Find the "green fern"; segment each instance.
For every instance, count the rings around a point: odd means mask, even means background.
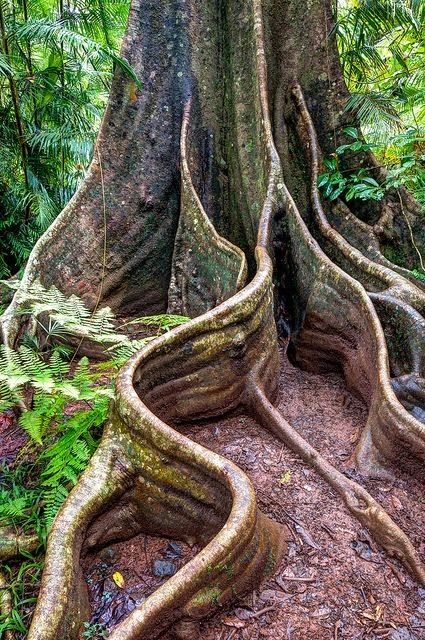
[[[65,339],[70,335],[82,337],[102,345],[115,356],[120,363],[145,345],[152,337],[133,340],[123,333],[126,327],[133,325],[156,326],[159,333],[170,330],[188,321],[188,317],[179,315],[163,314],[140,317],[120,325],[109,307],[104,307],[91,312],[81,299],[74,295],[67,297],[54,286],[47,289],[37,280],[19,292],[20,310],[20,315],[30,315],[35,318],[46,337],[51,338],[59,337]],[[48,321],[44,319],[47,315]]]
[[[131,324],[154,326],[161,333],[186,322],[189,318],[164,314],[135,319],[116,328],[117,321],[109,308],[98,309],[95,313],[90,312],[81,299],[75,296],[67,297],[54,287],[46,289],[37,280],[24,290],[18,292],[22,313],[33,316],[48,339],[59,337],[65,340],[67,335],[85,336],[94,341],[107,345],[105,350],[111,353],[112,360],[94,367],[85,356],[74,365],[66,359],[69,354],[63,352],[64,346],[53,344],[47,352],[40,351],[38,338],[27,335],[23,344],[16,350],[0,345],[0,411],[19,405],[27,404],[18,421],[29,437],[27,448],[36,459],[27,476],[19,475],[18,481],[5,488],[0,485],[0,523],[18,526],[32,526],[43,540],[59,509],[89,462],[97,446],[102,427],[107,417],[110,400],[114,398],[113,379],[119,366],[156,336],[133,340],[119,331]],[[109,378],[107,384],[103,382],[106,374]]]
[[[29,505],[43,504],[43,516],[37,527],[49,528],[56,512],[86,466],[97,445],[98,437],[92,434],[99,432],[107,416],[109,402],[113,395],[112,386],[96,384],[87,358],[82,358],[71,375],[70,363],[66,362],[58,352],[54,351],[49,360],[45,361],[41,355],[24,346],[14,351],[2,345],[0,349],[0,374],[2,378],[0,388],[2,397],[0,409],[10,408],[20,401],[32,390],[32,400],[31,407],[22,412],[18,422],[30,438],[30,447],[40,450],[35,463],[41,481],[35,490],[24,486],[21,493],[3,491],[1,496],[0,523],[20,525]],[[75,401],[84,401],[85,409],[75,409]]]

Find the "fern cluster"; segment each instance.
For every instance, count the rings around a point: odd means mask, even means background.
[[[66,342],[67,336],[75,336],[86,339],[104,346],[106,352],[110,354],[114,365],[121,365],[130,357],[156,336],[148,336],[137,339],[130,338],[125,332],[127,327],[137,325],[156,328],[158,333],[166,332],[188,321],[186,316],[167,314],[145,316],[120,324],[109,307],[99,308],[92,313],[80,298],[74,295],[67,297],[53,285],[47,290],[38,279],[19,292],[20,308],[19,314],[24,315],[29,315],[35,319],[45,339],[50,340],[60,339]],[[33,347],[40,348],[37,338],[26,336],[25,341]]]
[[[114,397],[113,382],[119,365],[155,336],[132,340],[123,331],[131,325],[156,327],[160,334],[189,320],[185,316],[160,315],[138,318],[120,325],[108,306],[91,312],[80,298],[73,296],[67,297],[55,287],[46,289],[37,281],[19,291],[19,313],[30,316],[34,319],[43,338],[41,347],[37,336],[25,336],[22,344],[16,350],[0,345],[0,412],[11,409],[20,409],[19,425],[28,433],[29,440],[21,457],[32,462],[23,466],[28,473],[5,472],[0,483],[0,526],[11,525],[35,528],[43,540],[57,512],[88,463],[97,445],[101,429],[106,419],[110,400]],[[75,363],[75,356],[69,360],[69,349],[57,343],[58,339],[63,342],[70,336],[77,336],[101,344],[112,357],[106,363],[92,365],[85,356]]]
[[[41,355],[24,346],[14,351],[2,345],[0,349],[0,411],[5,410],[24,402],[26,396],[31,393],[31,408],[25,409],[19,417],[19,424],[30,436],[26,451],[36,457],[30,468],[29,479],[36,471],[38,486],[13,484],[8,490],[4,489],[0,495],[0,525],[16,525],[28,523],[28,510],[32,510],[37,530],[48,529],[62,503],[86,466],[97,445],[96,434],[106,419],[109,401],[113,396],[113,390],[110,385],[95,384],[96,375],[91,370],[87,358],[82,358],[71,373],[71,365],[55,350],[47,362]]]

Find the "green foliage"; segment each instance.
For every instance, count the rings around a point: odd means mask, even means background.
[[[156,336],[132,340],[119,330],[130,325],[155,326],[160,334],[189,320],[185,316],[161,315],[142,317],[117,327],[117,322],[109,307],[91,312],[77,296],[66,297],[56,287],[46,289],[37,281],[20,293],[21,309],[19,313],[31,316],[37,323],[43,339],[27,336],[16,351],[0,344],[0,412],[13,408],[23,409],[18,422],[29,436],[28,451],[36,454],[34,462],[28,467],[29,477],[38,476],[36,485],[26,482],[22,473],[2,475],[8,479],[0,489],[0,524],[34,528],[44,536],[64,500],[86,466],[96,448],[100,430],[106,419],[110,400],[114,397],[112,385],[119,364]],[[104,365],[91,365],[85,356],[75,363],[75,356],[68,361],[69,351],[57,342],[72,335],[82,337],[103,345],[107,344],[114,358]]]
[[[21,315],[29,315],[36,319],[38,324],[46,336],[51,339],[75,335],[101,343],[110,342],[121,342],[127,339],[125,335],[118,334],[113,323],[115,317],[109,307],[105,307],[92,312],[87,308],[81,299],[74,295],[67,297],[54,286],[46,290],[39,281],[35,281],[20,293]]]
[[[142,317],[120,324],[109,307],[99,308],[93,312],[89,310],[81,299],[74,295],[67,297],[54,286],[47,289],[37,280],[19,293],[20,305],[20,314],[30,316],[35,319],[42,333],[42,341],[38,338],[26,335],[24,341],[33,348],[40,350],[42,342],[44,352],[54,340],[66,341],[67,337],[74,336],[87,339],[104,346],[114,359],[114,365],[121,364],[157,336],[150,336],[139,339],[132,339],[122,331],[127,327],[138,325],[143,326],[156,327],[159,333],[166,332],[188,321],[189,317],[170,314],[162,314]],[[55,349],[61,348],[55,343]]]
[[[390,170],[389,183],[393,183],[394,187],[406,186],[421,203],[425,203],[425,3],[414,0],[339,0],[337,22],[335,28],[345,78],[351,94],[345,109],[358,118],[367,141],[374,143],[374,152],[380,162]],[[370,184],[363,190],[366,198],[379,199],[381,186]],[[362,188],[357,186],[352,197],[360,197]],[[329,193],[334,193],[339,186],[334,176],[334,184]],[[368,184],[362,179],[359,184]],[[349,192],[345,186],[341,191]]]
[[[2,124],[0,131],[0,278],[22,267],[35,242],[69,200],[83,177],[92,156],[95,138],[106,103],[114,67],[119,66],[138,83],[131,66],[117,53],[126,22],[129,5],[129,0],[71,0],[65,4],[59,0],[29,1],[1,0],[0,21],[4,35],[0,35],[0,116]]]
[[[415,277],[423,282],[425,282],[425,272],[424,272],[421,270],[414,269],[413,268],[412,273]]]
[[[12,598],[12,611],[10,615],[5,614],[0,616],[0,638],[3,638],[6,631],[16,632],[18,638],[23,638],[26,634],[32,612],[32,608],[36,601],[36,597],[43,563],[29,555],[20,564],[16,571],[7,566],[1,568],[6,574],[8,582],[8,590]]]
[[[55,350],[46,362],[41,355],[24,346],[14,351],[2,345],[0,351],[1,411],[15,406],[31,393],[31,407],[24,410],[19,419],[19,424],[27,433],[30,439],[27,449],[35,453],[35,463],[28,468],[31,476],[37,470],[37,486],[20,482],[12,475],[12,483],[1,490],[0,522],[4,525],[34,526],[40,534],[47,531],[61,505],[87,464],[97,445],[96,434],[106,420],[109,402],[114,395],[110,385],[94,384],[96,375],[91,372],[87,358],[82,358],[72,372],[70,364]],[[27,514],[32,511],[32,517]]]
[[[401,124],[405,115],[420,119],[424,116],[425,66],[424,62],[425,54],[425,3],[412,0],[340,0],[338,11],[338,18],[335,29],[338,41],[344,73],[353,96],[349,105],[353,110],[363,109],[364,122],[382,129],[382,125],[387,125],[392,129],[396,123]]]
[[[82,638],[89,640],[95,640],[105,638],[108,636],[108,632],[106,628],[102,624],[98,623],[94,623],[84,622],[84,630],[82,634]]]
[[[379,184],[370,174],[372,170],[371,168],[361,168],[356,172],[352,172],[345,174],[339,169],[339,158],[346,153],[350,151],[359,152],[369,151],[373,148],[372,144],[365,143],[359,136],[357,129],[352,127],[348,127],[344,129],[344,133],[354,139],[354,142],[342,145],[337,148],[335,154],[331,157],[324,159],[324,166],[328,171],[318,176],[318,186],[323,196],[331,201],[335,200],[339,197],[343,197],[347,201],[356,198],[362,200],[381,200],[385,192],[385,187]]]
[[[318,186],[323,196],[331,201],[335,200],[339,197],[343,197],[347,201],[354,199],[363,200],[381,200],[387,191],[394,189],[398,189],[403,186],[410,188],[423,182],[425,187],[425,170],[417,166],[417,161],[414,153],[407,153],[400,158],[399,164],[393,166],[388,169],[385,179],[379,183],[372,175],[376,170],[373,166],[361,167],[356,171],[345,172],[340,169],[339,160],[346,152],[366,152],[377,149],[377,145],[365,142],[355,127],[347,127],[342,132],[354,139],[354,142],[339,146],[332,157],[324,158],[324,165],[327,170],[318,177]]]

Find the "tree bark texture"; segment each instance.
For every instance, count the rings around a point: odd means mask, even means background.
[[[141,77],[142,89],[118,71],[88,177],[63,213],[34,248],[21,287],[37,279],[83,297],[90,306],[109,305],[121,317],[168,311],[188,314],[192,321],[156,339],[134,356],[119,374],[116,399],[98,451],[57,517],[50,534],[40,596],[29,635],[30,640],[74,639],[90,612],[79,559],[84,552],[143,531],[203,543],[202,551],[111,631],[110,640],[152,638],[179,619],[195,620],[249,589],[276,565],[285,548],[285,531],[259,512],[251,482],[239,468],[179,433],[181,423],[245,410],[307,461],[338,491],[347,507],[391,555],[397,556],[420,582],[425,582],[425,568],[408,538],[370,495],[323,459],[277,412],[278,331],[290,333],[290,355],[299,365],[313,371],[339,370],[369,406],[368,420],[355,455],[360,471],[375,476],[396,474],[398,465],[423,477],[425,450],[423,355],[425,294],[409,270],[389,262],[388,247],[396,247],[407,266],[413,266],[415,251],[409,231],[416,234],[416,247],[422,247],[417,206],[405,192],[389,195],[380,208],[363,204],[350,209],[341,200],[331,207],[321,201],[316,185],[323,157],[344,140],[346,91],[331,30],[332,14],[329,0],[133,0],[123,53]],[[4,340],[13,345],[18,334],[19,290],[3,320]],[[353,166],[375,162],[373,157],[357,154],[346,161]],[[219,569],[231,563],[231,577]]]

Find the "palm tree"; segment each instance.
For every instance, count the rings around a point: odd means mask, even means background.
[[[339,13],[336,29],[344,74],[351,94],[346,107],[361,120],[365,135],[380,146],[377,154],[382,162],[388,166],[400,165],[406,184],[420,201],[425,202],[425,173],[424,168],[425,128],[425,4],[420,0],[361,0],[357,2],[341,0],[339,4]]]

